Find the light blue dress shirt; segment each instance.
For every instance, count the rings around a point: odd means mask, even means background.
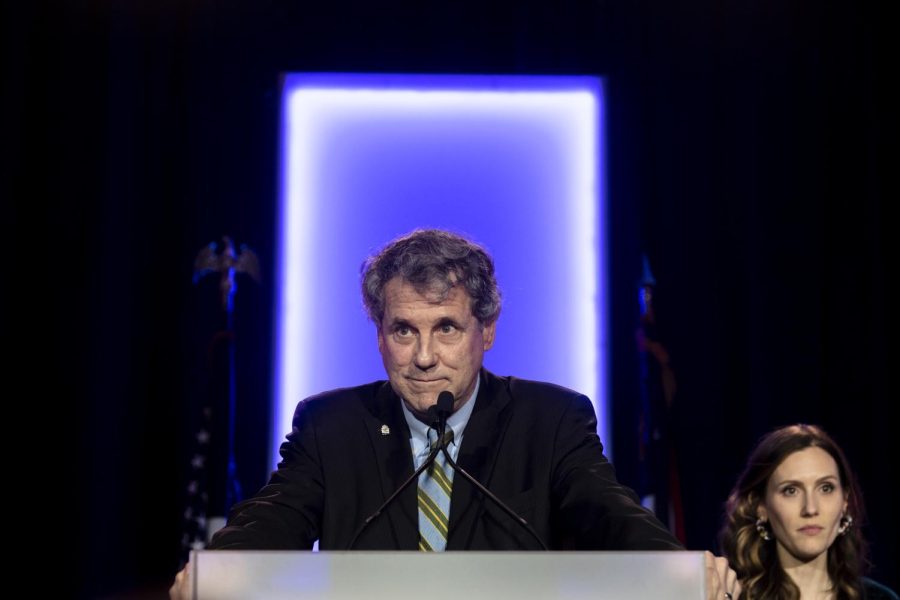
[[[411,449],[414,461],[414,469],[418,469],[427,457],[429,453],[430,443],[437,439],[437,432],[432,428],[416,418],[407,407],[405,402],[400,402],[411,434],[410,441]],[[450,415],[447,422],[447,427],[453,430],[453,439],[448,448],[448,452],[455,463],[463,437],[465,428],[472,413],[480,385],[480,375],[472,394],[459,410]],[[449,468],[448,476],[452,482],[453,470]]]

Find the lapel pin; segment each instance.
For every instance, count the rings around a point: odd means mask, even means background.
[[[381,431],[380,429],[381,434],[386,436],[390,434],[390,429],[388,425],[385,424],[381,426]]]

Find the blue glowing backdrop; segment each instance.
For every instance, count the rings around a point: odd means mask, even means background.
[[[601,79],[588,77],[311,74],[288,75],[283,86],[279,236],[272,447],[273,465],[296,403],[311,393],[385,378],[377,350],[375,328],[366,318],[358,288],[361,260],[388,241],[417,227],[442,227],[462,233],[485,245],[494,256],[504,301],[495,347],[486,355],[485,365],[494,372],[555,382],[588,394],[596,404],[601,437],[610,444],[606,404],[605,260],[604,255],[603,99]]]

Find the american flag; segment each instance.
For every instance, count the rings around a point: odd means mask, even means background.
[[[190,463],[188,479],[186,488],[181,545],[180,568],[184,567],[189,557],[190,551],[205,548],[208,536],[208,525],[209,495],[208,491],[209,479],[207,468],[210,454],[210,431],[212,411],[208,406],[203,409],[201,423],[194,436],[192,457]]]
[[[686,540],[679,476],[672,423],[676,386],[675,375],[670,363],[669,353],[659,338],[653,301],[656,281],[651,272],[648,259],[643,257],[643,274],[639,288],[640,322],[637,333],[637,341],[640,359],[640,409],[638,415],[638,460],[639,482],[636,490],[641,497],[642,504],[656,515],[683,544]]]

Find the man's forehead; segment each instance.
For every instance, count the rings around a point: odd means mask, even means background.
[[[385,316],[391,313],[401,313],[425,311],[430,312],[434,309],[444,308],[448,310],[457,310],[462,308],[471,314],[472,299],[464,287],[457,285],[448,288],[443,285],[415,285],[405,280],[394,278],[385,287]]]

